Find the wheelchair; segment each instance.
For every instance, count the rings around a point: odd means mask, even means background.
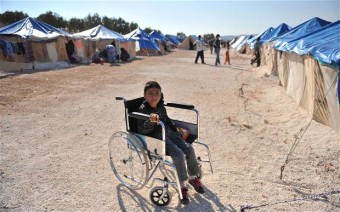
[[[144,187],[152,188],[149,194],[152,203],[158,206],[166,206],[171,202],[172,196],[168,189],[170,185],[178,192],[180,200],[183,198],[175,165],[172,162],[170,156],[167,155],[165,145],[165,128],[164,123],[160,122],[162,129],[162,140],[149,137],[138,133],[137,128],[137,123],[138,119],[147,120],[149,115],[137,112],[145,97],[128,100],[123,97],[116,97],[116,100],[120,100],[124,102],[125,110],[125,114],[126,130],[121,130],[114,133],[109,140],[109,155],[110,165],[114,174],[121,184],[132,190],[138,190]],[[205,153],[204,158],[197,157],[200,169],[199,179],[203,176],[202,169],[202,163],[209,164],[211,173],[213,173],[210,151],[207,144],[200,140],[199,131],[199,113],[192,104],[164,103],[166,107],[188,111],[192,111],[195,121],[189,122],[172,119],[177,126],[190,130],[190,136],[185,140],[193,145],[194,149],[196,145],[200,145]],[[147,143],[152,139],[156,140],[160,147],[152,150]],[[164,177],[155,177],[156,170],[160,170],[160,175]],[[157,180],[162,186],[153,186]]]

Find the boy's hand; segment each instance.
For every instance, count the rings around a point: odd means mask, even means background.
[[[159,116],[160,115],[154,113],[150,114],[150,117],[149,118],[151,122],[157,122],[155,123],[159,124]]]

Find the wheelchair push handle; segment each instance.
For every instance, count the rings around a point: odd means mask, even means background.
[[[189,104],[175,103],[166,103],[165,106],[178,108],[192,110],[195,108],[194,105]]]
[[[116,96],[115,99],[118,100],[122,100],[126,101],[126,99],[125,98],[120,96]]]

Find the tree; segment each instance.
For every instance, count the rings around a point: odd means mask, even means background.
[[[156,29],[152,29],[151,27],[148,27],[144,29],[145,32],[149,34],[153,31],[157,32],[158,34],[162,34],[162,32],[161,31]]]
[[[109,29],[114,30],[114,26],[113,19],[107,18],[109,17],[105,16],[103,17],[102,18],[102,25]]]
[[[177,36],[183,37],[187,37],[185,33],[181,32],[177,32]]]
[[[14,23],[27,17],[29,16],[25,13],[17,11],[13,12],[11,11],[7,11],[3,13],[0,13],[0,27],[1,27]]]
[[[131,31],[133,30],[130,30],[129,25],[125,20],[120,17],[117,19],[115,19],[114,23],[115,27],[115,31],[116,31],[122,34],[126,34],[130,32]]]
[[[84,19],[72,18],[68,21],[68,31],[71,33],[75,33],[80,31],[84,31],[86,28],[85,29],[85,24]]]
[[[129,24],[129,32],[126,33],[128,33],[135,29],[139,27],[140,26],[136,23],[132,22]]]
[[[41,14],[36,18],[39,20],[46,23],[58,28],[66,28],[67,26],[67,21],[59,15],[58,14],[51,11],[49,11],[43,14]]]
[[[102,24],[102,20],[100,16],[99,17],[98,13],[95,13],[92,17],[91,14],[87,14],[89,15],[84,19],[85,27],[87,29],[89,29],[97,26]]]
[[[208,33],[210,34],[205,34],[203,35],[203,39],[207,41],[212,40],[216,39],[215,38],[215,37],[213,33]]]
[[[153,30],[149,27],[145,28],[144,31],[148,34],[150,34]]]

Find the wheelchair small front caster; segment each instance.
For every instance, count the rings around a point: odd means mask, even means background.
[[[168,205],[171,201],[171,195],[167,188],[163,187],[154,187],[150,192],[150,198],[153,203],[158,206],[164,206]]]

